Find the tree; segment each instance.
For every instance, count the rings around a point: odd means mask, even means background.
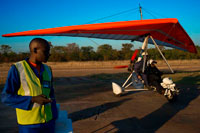
[[[66,53],[65,47],[63,46],[55,46],[51,48],[51,52],[56,53]]]
[[[48,60],[53,61],[66,61],[65,55],[66,57],[66,51],[64,46],[53,46],[55,47],[52,46],[51,50],[50,54],[51,53],[50,59]]]
[[[97,49],[97,53],[99,54],[100,58],[100,60],[111,60],[112,58],[112,46],[108,44],[103,44],[105,45],[100,45]]]
[[[123,44],[122,45],[122,50],[121,48],[122,52],[130,52],[132,47],[133,47],[133,44],[129,43],[125,43]]]
[[[122,60],[123,58],[121,51],[119,51],[115,49],[113,50],[112,51],[112,59],[115,60]]]
[[[97,48],[97,52],[95,52],[91,46],[87,46],[81,47],[79,50],[79,46],[75,43],[71,43],[66,46],[53,46],[50,41],[49,43],[51,46],[51,55],[49,60],[52,61],[72,61],[72,60],[76,61],[80,60],[84,61],[95,60],[121,60],[126,59],[130,60],[133,53],[134,52],[130,49],[134,46],[133,45],[129,43],[122,44],[122,49],[120,50],[112,49],[112,45],[106,44],[101,45]],[[197,54],[187,52],[176,49],[165,49],[163,48],[165,47],[159,46],[166,59],[174,60],[177,59],[200,59],[200,46],[196,45],[197,53]],[[8,45],[0,45],[0,62],[13,62],[17,61],[22,60],[27,57],[30,53],[16,53],[12,51],[10,46]],[[150,58],[157,60],[162,58],[160,54],[156,48],[151,48],[147,50]]]
[[[79,59],[79,55],[80,51],[79,46],[75,43],[71,43],[67,44],[67,47],[65,48],[67,53],[66,59],[69,60],[73,60],[78,61]]]
[[[4,54],[2,55],[6,55],[11,52],[12,52],[11,47],[8,45],[1,45],[0,49],[0,53]]]
[[[0,51],[1,55],[0,59],[1,57],[1,62],[8,62],[15,61],[17,56],[15,55],[17,54],[12,51],[10,46],[8,45],[0,45]]]
[[[93,49],[93,47],[89,46],[85,47],[81,47],[80,52],[80,60],[86,61],[91,60],[92,60],[92,52],[94,52]]]
[[[124,57],[124,59],[130,59],[132,55],[133,51],[131,49],[133,46],[133,44],[129,43],[124,43],[126,44],[122,44],[122,49],[121,50]]]
[[[67,43],[66,49],[68,53],[76,51],[79,51],[79,46],[75,43],[69,43],[68,45]]]

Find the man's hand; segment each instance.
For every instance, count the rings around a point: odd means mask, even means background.
[[[48,99],[47,99],[45,95],[40,95],[36,96],[33,96],[31,100],[33,103],[37,103],[42,105],[45,104],[52,102],[52,100]]]

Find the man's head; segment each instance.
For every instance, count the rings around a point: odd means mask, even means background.
[[[44,39],[40,38],[36,38],[32,39],[29,45],[30,53],[30,59],[36,63],[47,62],[50,55],[49,53],[50,51],[50,46],[48,42]]]
[[[158,63],[154,60],[152,59],[151,59],[150,58],[149,63],[152,67],[156,66],[154,65]]]
[[[146,52],[142,52],[142,56],[148,56],[148,53]]]
[[[148,60],[148,56],[149,57],[147,52],[143,52],[142,55],[145,59],[146,57],[146,60]]]

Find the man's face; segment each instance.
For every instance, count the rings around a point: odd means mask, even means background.
[[[44,45],[46,46],[41,46],[41,47],[37,49],[37,57],[36,57],[38,62],[45,62],[46,63],[47,62],[50,55],[49,51],[50,53],[50,49],[49,45]]]

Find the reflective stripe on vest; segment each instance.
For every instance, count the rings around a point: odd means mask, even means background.
[[[40,81],[38,77],[35,74],[29,65],[24,59],[23,61],[22,61],[15,63],[15,65],[19,73],[20,79],[21,84],[19,89],[17,93],[22,96],[37,96],[43,94],[49,98],[50,98],[49,94],[50,94],[51,85],[51,81],[52,77],[51,71],[48,66],[44,64],[44,70],[41,76],[42,76],[42,81]],[[41,104],[34,103],[31,109],[29,110],[24,110],[17,108],[16,107],[17,119],[18,123],[22,125],[38,124],[47,122],[52,119],[51,104],[39,105]]]

